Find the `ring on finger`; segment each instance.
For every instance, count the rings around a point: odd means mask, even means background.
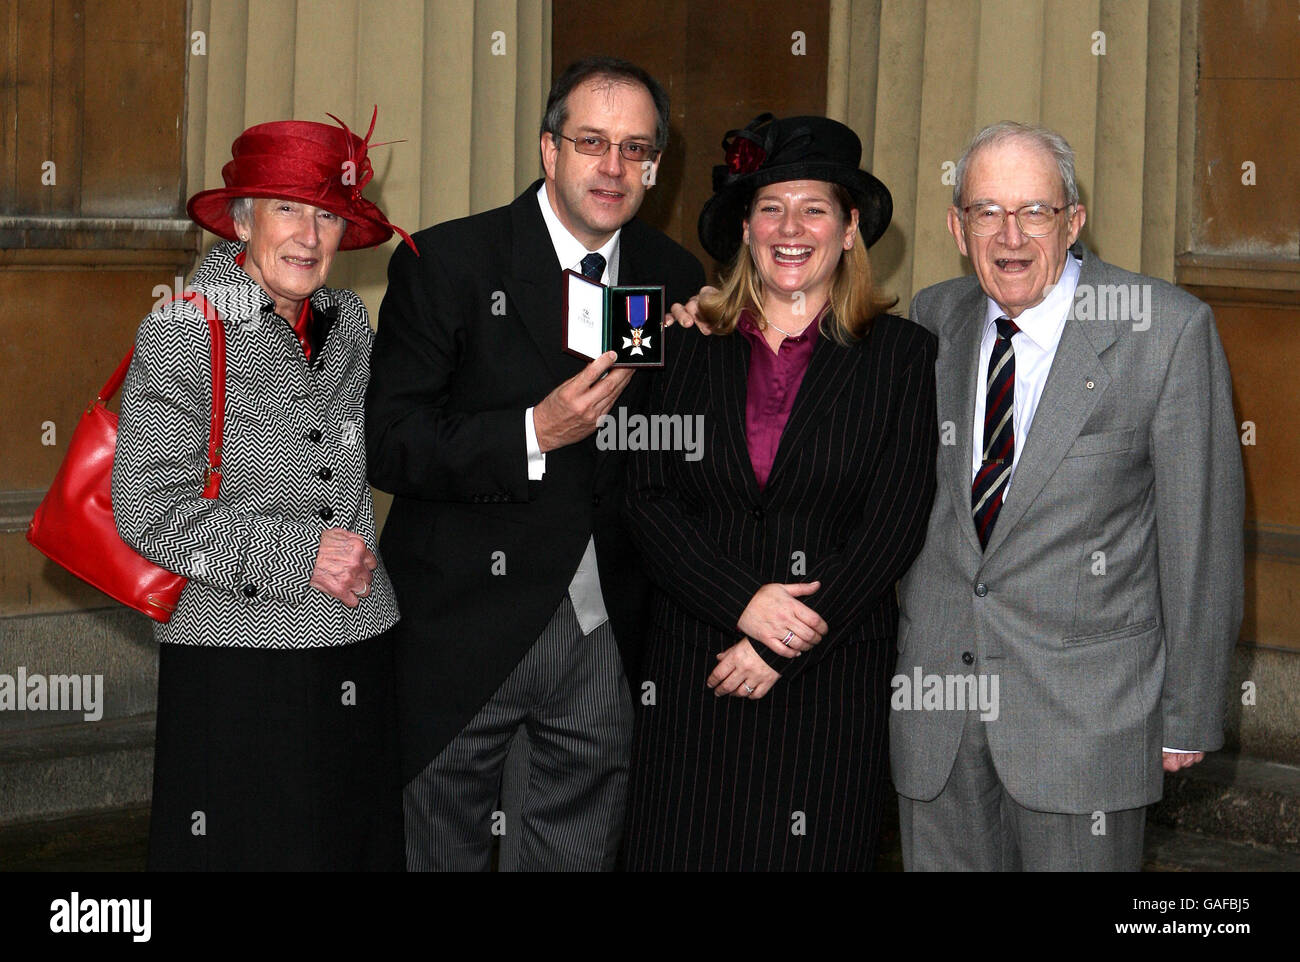
[[[752,694],[756,690],[755,687],[751,686],[747,684],[744,684],[744,689],[745,687],[746,692]]]
[[[782,640],[782,644],[788,647],[790,646],[790,643],[794,636],[793,630],[792,629],[787,632],[786,636]]]

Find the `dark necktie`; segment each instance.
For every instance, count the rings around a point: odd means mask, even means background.
[[[1014,322],[1005,317],[996,319],[997,337],[989,359],[986,386],[986,396],[981,463],[972,485],[972,511],[981,546],[986,547],[994,528],[1012,468],[1015,446],[1013,421],[1014,415],[1015,356],[1011,338],[1020,330]]]
[[[600,282],[604,272],[606,261],[604,257],[598,253],[588,253],[582,260],[580,265],[582,274],[589,279],[598,282]]]

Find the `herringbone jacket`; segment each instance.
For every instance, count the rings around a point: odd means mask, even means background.
[[[311,296],[318,332],[309,366],[289,323],[274,312],[272,299],[235,262],[243,245],[222,241],[202,260],[189,285],[207,298],[222,318],[228,346],[221,488],[217,500],[202,499],[210,407],[209,332],[199,308],[177,300],[147,316],[138,329],[135,352],[123,390],[111,492],[116,523],[123,540],[148,559],[189,579],[170,623],[156,625],[156,640],[175,643],[270,648],[299,648],[341,645],[373,636],[391,626],[399,617],[391,584],[381,561],[368,595],[353,609],[309,585],[322,530],[328,527],[348,528],[376,549],[372,495],[366,480],[363,408],[373,336],[364,305],[354,291],[323,288]]]

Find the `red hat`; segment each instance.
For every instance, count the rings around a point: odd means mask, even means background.
[[[221,170],[226,187],[202,191],[190,198],[186,208],[192,220],[214,234],[230,240],[238,239],[228,207],[231,200],[245,196],[294,200],[324,209],[347,219],[347,227],[339,247],[344,250],[376,246],[388,240],[395,229],[415,251],[415,246],[407,233],[389,222],[379,207],[362,196],[362,190],[374,174],[367,152],[369,143],[377,117],[377,106],[364,141],[336,117],[327,113],[340,127],[305,121],[281,121],[265,123],[248,128],[232,143],[232,158]]]

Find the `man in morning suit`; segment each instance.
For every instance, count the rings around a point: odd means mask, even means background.
[[[623,821],[633,711],[631,692],[648,594],[638,558],[618,517],[627,466],[624,452],[599,450],[592,433],[616,402],[634,408],[645,395],[648,373],[612,368],[614,351],[587,364],[562,349],[562,273],[567,267],[607,284],[664,284],[669,300],[683,300],[703,284],[703,270],[687,250],[633,218],[657,169],[668,131],[668,96],[642,69],[613,58],[593,58],[572,64],[554,83],[539,137],[545,175],[508,206],[426,229],[414,236],[421,255],[394,251],[372,359],[366,423],[370,481],[396,496],[380,542],[403,616],[395,630],[408,868],[412,870],[483,870],[489,863],[494,831],[517,832],[517,865],[522,870],[611,869]],[[510,742],[521,729],[528,736],[528,771],[521,777],[520,824],[501,825],[497,811],[502,768]]]
[[[1113,267],[1075,243],[1085,220],[1068,143],[1050,130],[1003,122],[978,133],[959,164],[948,226],[975,273],[920,291],[910,314],[941,339],[936,369],[940,434],[937,493],[923,550],[900,586],[899,675],[913,688],[910,705],[896,698],[891,718],[892,775],[899,794],[904,864],[908,870],[1137,870],[1141,864],[1145,806],[1161,798],[1164,772],[1188,766],[1222,745],[1227,668],[1243,611],[1243,482],[1227,362],[1208,305],[1167,283]],[[929,676],[996,676],[995,710],[918,704],[917,681]]]

